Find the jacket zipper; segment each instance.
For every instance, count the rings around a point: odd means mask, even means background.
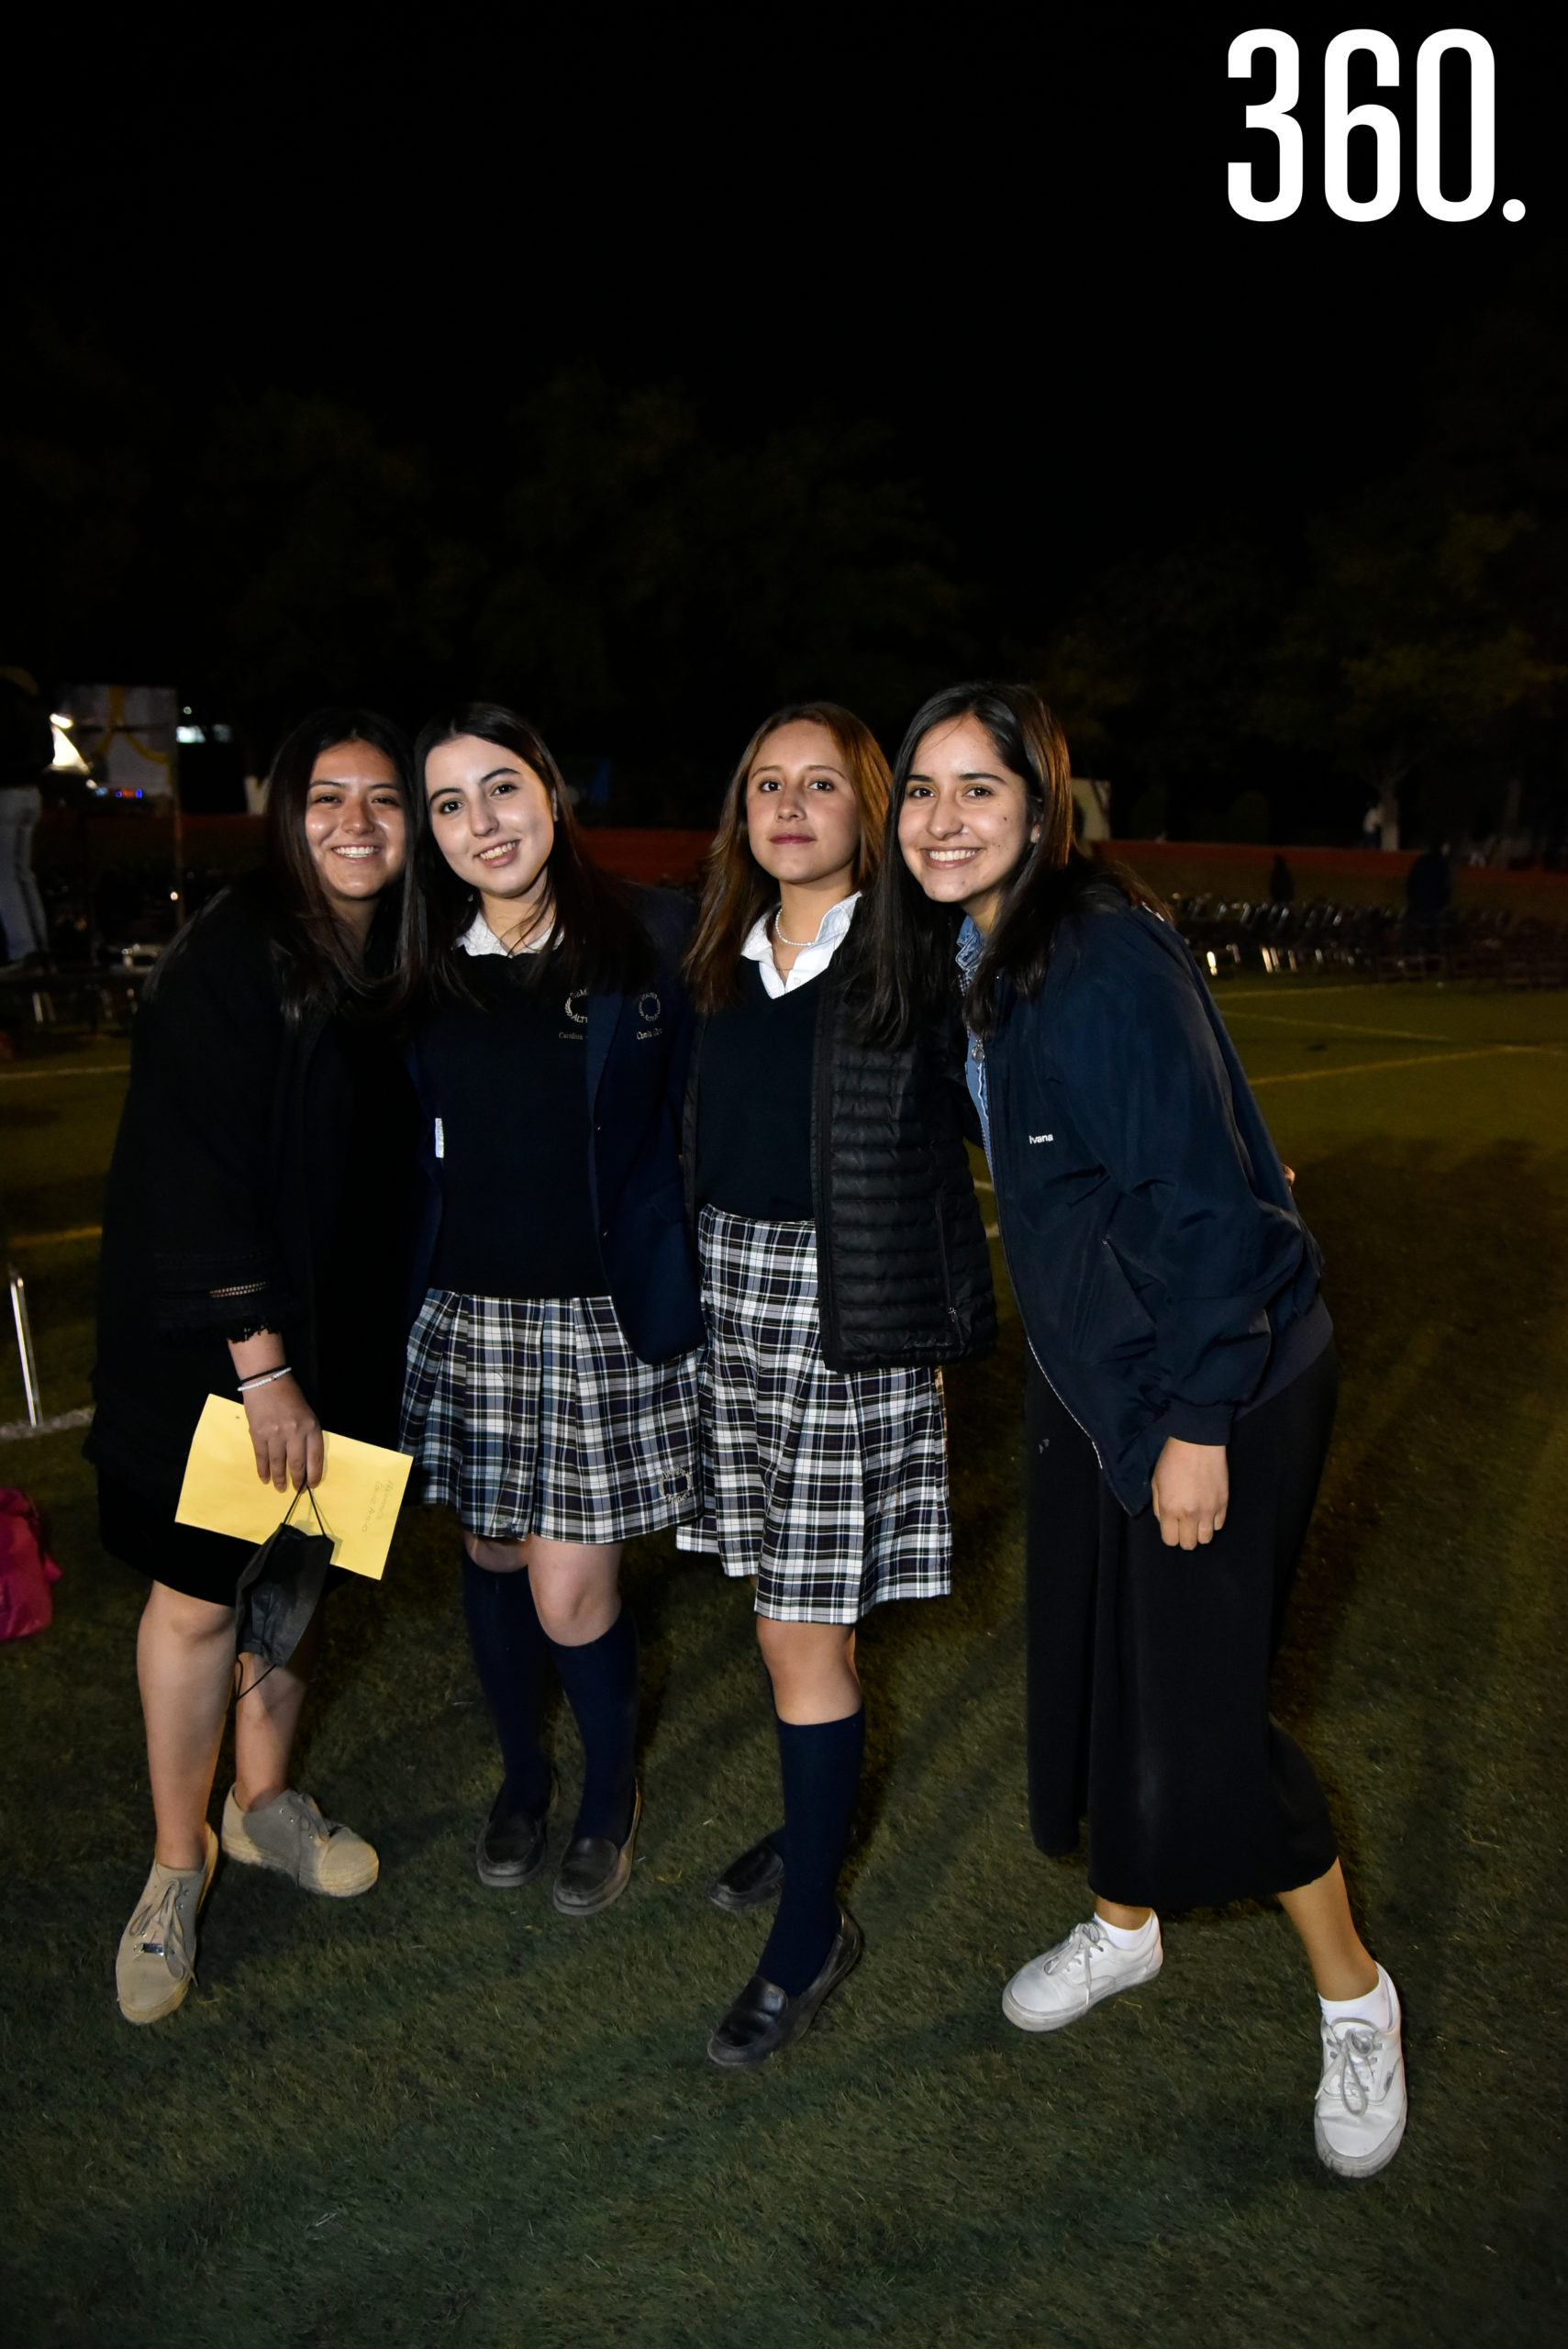
[[[1110,1484],[1097,1443],[1059,1392],[1034,1346],[1025,1319],[1026,1342],[1038,1369],[1058,1403],[1090,1444],[1102,1476]],[[1016,1301],[1019,1299],[1019,1290],[1012,1273],[1005,1229],[1005,1216],[1000,1190],[996,1192],[997,1207],[998,1236],[1009,1281]],[[994,1125],[995,1101],[987,1087],[987,1129]],[[1020,1319],[1024,1319],[1020,1305]]]

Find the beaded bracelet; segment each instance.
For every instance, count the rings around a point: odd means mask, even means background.
[[[239,1381],[238,1391],[242,1397],[250,1389],[269,1384],[291,1374],[292,1366],[288,1364]]]

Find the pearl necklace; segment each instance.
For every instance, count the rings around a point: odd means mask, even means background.
[[[779,941],[792,948],[799,949],[813,945],[818,942],[815,937],[812,941],[799,941],[789,937],[780,927],[781,907],[776,911],[772,922],[774,933]]]

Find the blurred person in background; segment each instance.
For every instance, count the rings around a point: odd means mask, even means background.
[[[935,695],[910,723],[894,776],[898,855],[879,902],[877,1017],[894,1037],[963,994],[971,1086],[985,1131],[1006,1258],[1027,1335],[1029,1732],[1031,1829],[1042,1851],[1073,1853],[1086,1815],[1093,1914],[1006,1984],[1003,2010],[1023,2031],[1053,2032],[1160,1972],[1163,1953],[1158,1913],[1276,1897],[1302,1939],[1317,1986],[1322,2063],[1314,2119],[1318,2155],[1340,2176],[1371,2176],[1394,2157],[1407,2121],[1400,2007],[1395,1986],[1356,1932],[1326,1803],[1309,1761],[1269,1712],[1269,1680],[1329,1439],[1339,1376],[1316,1246],[1192,953],[1134,875],[1091,863],[1073,847],[1069,753],[1053,715],[1031,687],[975,684]]]
[[[17,666],[0,667],[0,922],[6,963],[17,965],[47,952],[49,926],[31,865],[32,839],[42,806],[41,785],[55,757],[50,717],[30,673]]]
[[[752,1974],[709,2038],[708,2057],[724,2067],[752,2067],[798,2039],[862,1953],[862,1931],[838,1897],[866,1742],[855,1627],[884,1601],[945,1597],[952,1585],[941,1364],[987,1352],[995,1331],[988,1250],[964,1145],[963,1041],[955,1011],[893,1051],[867,1048],[856,1027],[866,987],[862,895],[875,874],[889,795],[886,760],[867,727],[838,705],[808,702],[780,710],[759,728],[734,771],[712,849],[688,976],[702,1021],[687,1094],[684,1164],[698,1237],[708,1344],[702,1369],[704,1521],[677,1534],[681,1547],[716,1549],[726,1575],[751,1579],[758,1642],[771,1682],[785,1821],[728,1865],[709,1897],[733,1913],[779,1896],[778,1911]]]
[[[304,720],[281,746],[270,777],[264,869],[225,891],[183,930],[158,964],[134,1028],[129,1085],[106,1191],[94,1423],[84,1449],[97,1470],[103,1545],[150,1580],[137,1650],[157,1839],[152,1871],[120,1942],[116,1981],[125,2019],[150,2024],[178,2007],[194,1978],[197,1920],[221,1848],[207,1816],[217,1754],[233,1694],[235,1780],[224,1804],[221,1849],[232,1860],[285,1873],[303,1888],[340,1898],[367,1890],[378,1874],[375,1851],[290,1785],[291,1747],[306,1691],[316,1620],[284,1665],[236,1653],[236,1586],[252,1553],[250,1543],[174,1520],[188,1451],[208,1392],[240,1394],[260,1475],[282,1495],[321,1479],[324,1428],[384,1444],[395,1441],[416,1119],[412,1094],[383,1007],[395,953],[406,846],[409,767],[405,740],[390,722],[369,712],[328,710]]]
[[[1415,858],[1406,876],[1406,895],[1407,917],[1411,922],[1430,929],[1441,924],[1451,908],[1453,889],[1451,845],[1447,841],[1432,839],[1423,852]]]

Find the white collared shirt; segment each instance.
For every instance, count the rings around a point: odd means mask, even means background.
[[[780,974],[774,963],[773,949],[773,911],[758,918],[740,949],[741,957],[758,963],[765,993],[773,1000],[803,985],[825,970],[851,926],[861,894],[858,890],[831,906],[823,916],[813,941],[800,950],[787,975]]]
[[[541,952],[553,941],[553,924],[537,940],[518,949],[509,949],[490,928],[482,909],[476,909],[471,924],[456,941],[459,950],[473,956],[491,955],[509,956],[516,952],[529,954]]]

